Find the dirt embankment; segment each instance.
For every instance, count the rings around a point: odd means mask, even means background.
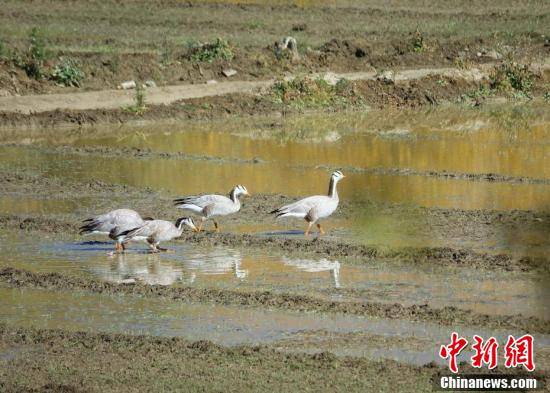
[[[282,353],[268,347],[248,346],[225,348],[207,341],[191,342],[183,339],[98,333],[72,332],[57,330],[41,330],[29,328],[15,328],[0,323],[0,386],[3,392],[32,392],[177,391],[282,391],[299,390],[364,391],[391,384],[392,388],[410,392],[410,384],[414,385],[414,391],[431,391],[431,377],[441,369],[434,366],[418,367],[410,366],[391,361],[374,361],[366,359],[338,358],[326,352],[313,355]]]
[[[3,129],[93,125],[105,123],[125,123],[167,120],[203,120],[236,116],[270,115],[274,114],[285,115],[307,111],[330,111],[363,110],[368,107],[373,108],[417,108],[449,102],[463,101],[475,105],[481,105],[488,97],[500,94],[488,90],[486,81],[452,77],[435,74],[418,79],[389,81],[376,79],[350,81],[343,91],[332,94],[329,100],[319,103],[317,96],[304,97],[293,102],[282,103],[269,88],[260,92],[232,92],[223,87],[218,91],[207,85],[202,88],[193,87],[198,97],[179,100],[177,94],[158,92],[159,100],[173,103],[149,105],[139,110],[131,109],[134,99],[129,93],[124,93],[125,101],[130,105],[124,105],[115,97],[108,98],[116,101],[118,108],[108,109],[61,109],[40,111],[40,104],[35,108],[25,103],[25,97],[21,97],[19,105],[14,101],[12,111],[0,111],[0,124]],[[75,96],[60,97],[60,101],[50,103],[47,107],[66,106],[86,107],[86,102],[79,102],[83,97]],[[548,72],[540,77],[532,94],[543,95],[547,84]],[[101,98],[89,103],[90,108],[96,108]],[[29,114],[14,112],[17,107],[24,108]],[[10,100],[4,97],[4,107],[10,107]],[[324,91],[319,93],[321,98],[328,93]]]
[[[337,357],[327,351],[314,354],[280,352],[269,346],[241,346],[230,348],[220,346],[208,341],[191,342],[180,338],[169,338],[26,328],[16,328],[0,323],[0,386],[4,392],[113,392],[164,391],[265,391],[282,392],[307,390],[352,392],[379,391],[382,386],[391,386],[391,391],[414,392],[433,392],[433,379],[447,370],[432,363],[422,367],[411,366],[389,360],[376,361],[363,358]],[[461,363],[461,370],[470,374],[480,373],[521,374],[521,369],[503,369],[502,365],[492,370],[478,370]],[[545,379],[541,374],[534,373],[541,382]]]
[[[0,282],[16,288],[28,287],[55,290],[80,290],[110,295],[114,294],[135,295],[154,298],[158,297],[192,302],[213,303],[226,305],[266,307],[288,310],[316,312],[330,312],[352,314],[378,318],[403,319],[414,321],[431,322],[452,326],[458,325],[517,330],[550,334],[550,322],[534,317],[526,317],[522,315],[492,316],[459,309],[455,307],[433,308],[426,304],[420,305],[404,306],[398,303],[391,304],[368,302],[339,302],[292,294],[279,294],[268,291],[245,292],[236,290],[208,289],[185,287],[152,286],[143,284],[115,284],[74,277],[65,276],[57,273],[37,273],[11,268],[1,268],[0,273]]]
[[[71,125],[89,125],[107,123],[123,123],[172,119],[176,120],[224,118],[230,116],[243,116],[298,113],[307,108],[289,106],[278,103],[268,92],[258,94],[232,93],[224,95],[185,99],[164,105],[147,105],[147,109],[137,113],[120,106],[115,109],[60,109],[28,114],[4,111],[0,113],[0,122],[3,128],[12,128],[55,127]],[[476,89],[478,82],[456,81],[438,85],[440,78],[435,76],[419,80],[400,82],[395,84],[377,80],[352,82],[354,91],[352,101],[344,108],[311,108],[317,110],[355,109],[358,103],[362,109],[366,105],[377,108],[390,106],[399,107],[420,107],[426,105],[435,105],[442,102],[457,99],[461,96]],[[71,101],[70,97],[60,99],[59,106],[63,108],[63,100]],[[129,96],[130,106],[133,99]],[[95,100],[92,105],[98,105]]]

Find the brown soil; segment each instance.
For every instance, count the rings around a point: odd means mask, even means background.
[[[10,112],[0,112],[0,122],[3,128],[26,127],[56,127],[66,125],[86,125],[102,123],[122,123],[140,121],[150,121],[172,119],[178,120],[193,119],[210,119],[230,116],[257,115],[277,113],[289,114],[302,111],[276,103],[268,94],[258,95],[237,93],[221,96],[195,98],[167,105],[151,105],[143,112],[138,114],[121,108],[117,109],[59,110],[35,113],[29,115]],[[426,105],[435,105],[444,101],[453,100],[477,88],[477,82],[457,81],[443,85],[437,82],[442,78],[434,76],[414,81],[408,81],[391,84],[380,81],[352,81],[356,95],[362,99],[362,104],[366,104],[372,107],[384,107],[389,106],[414,108]]]
[[[281,392],[311,390],[352,391],[362,392],[384,386],[391,386],[393,390],[416,392],[432,390],[431,378],[440,368],[432,366],[418,367],[405,365],[392,361],[373,361],[365,359],[337,358],[329,353],[311,355],[282,353],[268,347],[248,346],[225,348],[207,341],[190,342],[183,339],[76,332],[15,328],[0,324],[0,387],[3,392],[23,392],[188,391],[266,391]]]
[[[425,67],[453,67],[458,63],[474,66],[492,62],[496,60],[485,56],[477,56],[476,46],[482,50],[496,44],[495,40],[471,39],[457,40],[441,43],[433,40],[429,50],[415,51],[410,44],[411,36],[404,37],[374,42],[370,39],[360,38],[345,39],[334,38],[318,47],[305,50],[300,56],[299,60],[277,59],[271,42],[262,48],[235,48],[235,56],[231,61],[219,60],[198,63],[187,59],[183,53],[174,54],[176,60],[164,65],[158,54],[148,53],[122,53],[116,54],[73,51],[69,52],[61,51],[57,53],[57,58],[70,57],[78,62],[86,76],[81,88],[57,86],[54,81],[46,79],[38,80],[28,77],[23,69],[16,66],[9,60],[0,58],[0,88],[12,95],[45,94],[95,90],[114,89],[124,80],[146,81],[155,78],[160,85],[169,85],[186,83],[201,84],[209,80],[227,80],[223,73],[224,69],[231,68],[237,71],[238,79],[244,81],[263,80],[287,73],[297,73],[371,71],[383,69],[397,70],[406,68]],[[514,49],[519,58],[538,58],[549,54],[543,42],[531,42],[527,46],[523,40],[522,45]],[[46,62],[47,73],[53,69],[54,60]]]
[[[374,391],[433,392],[433,379],[449,371],[432,363],[422,367],[411,366],[388,360],[374,361],[363,358],[337,357],[328,352],[309,354],[282,353],[271,346],[242,346],[227,348],[205,341],[191,342],[183,339],[113,334],[18,328],[0,323],[0,386],[4,392],[75,392],[194,391],[263,391],[281,392],[311,390],[315,391],[354,392]],[[460,364],[461,370],[470,373],[521,375],[521,369],[505,369],[500,366],[491,371],[474,369],[466,364]],[[531,375],[544,382],[545,376],[538,372]]]
[[[550,333],[550,322],[534,317],[526,317],[520,314],[507,316],[478,314],[472,311],[459,309],[455,307],[433,308],[426,304],[420,305],[404,306],[398,303],[392,304],[365,302],[342,302],[326,300],[301,295],[272,293],[268,291],[245,292],[236,290],[210,289],[202,289],[191,287],[174,287],[133,284],[122,285],[62,275],[57,273],[37,273],[11,268],[1,268],[0,273],[0,281],[12,287],[23,288],[27,287],[54,290],[81,290],[104,294],[128,294],[149,297],[158,297],[191,302],[207,302],[216,304],[276,308],[288,310],[316,312],[332,312],[359,315],[378,318],[403,319],[414,321],[431,322],[452,326],[459,325],[518,330],[542,333]]]

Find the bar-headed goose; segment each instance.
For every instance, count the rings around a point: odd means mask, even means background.
[[[238,185],[232,189],[228,196],[218,195],[213,195],[191,196],[175,199],[174,202],[176,207],[195,213],[201,217],[201,222],[197,230],[201,230],[204,221],[215,216],[222,216],[232,214],[237,212],[241,209],[241,204],[239,198],[242,195],[250,196],[247,190],[243,185]],[[219,227],[217,221],[213,219],[216,231],[219,232]]]
[[[107,213],[90,218],[83,221],[83,224],[80,228],[80,234],[103,234],[107,235],[113,240],[115,240],[115,252],[119,252],[124,250],[123,238],[119,234],[122,232],[141,226],[148,220],[152,220],[153,219],[148,217],[143,219],[136,211],[129,209],[117,209]]]
[[[338,181],[345,177],[339,170],[332,173],[330,180],[328,194],[327,196],[321,195],[308,197],[270,212],[271,214],[275,214],[277,218],[282,217],[294,217],[303,218],[308,222],[308,226],[305,232],[306,237],[309,235],[312,225],[321,219],[330,216],[337,208],[339,201],[337,190],[336,188]],[[324,234],[321,224],[317,223],[320,234]]]
[[[182,235],[184,225],[189,227],[194,230],[197,231],[192,219],[187,217],[183,217],[176,220],[175,224],[164,220],[152,220],[144,222],[144,224],[136,228],[120,233],[119,236],[123,237],[123,243],[124,243],[134,240],[139,240],[147,242],[152,252],[167,251],[166,249],[160,248],[158,246],[160,242],[169,241]]]

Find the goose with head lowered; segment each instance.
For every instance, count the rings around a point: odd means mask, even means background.
[[[188,217],[183,217],[176,220],[175,224],[171,222],[163,220],[154,220],[146,221],[143,225],[123,232],[118,235],[122,238],[123,243],[136,240],[144,241],[149,245],[151,252],[155,253],[168,250],[159,247],[160,242],[166,242],[180,236],[183,232],[183,227],[187,226],[196,231],[198,231],[192,219]]]
[[[337,208],[339,203],[339,199],[337,191],[337,183],[345,177],[342,172],[338,170],[332,173],[329,184],[328,195],[318,195],[308,197],[269,212],[277,217],[296,217],[305,219],[309,223],[304,235],[308,236],[312,226],[316,223],[319,230],[320,234],[324,234],[324,230],[318,221],[331,215]]]
[[[241,207],[240,196],[248,196],[250,195],[245,186],[241,185],[238,185],[232,189],[228,196],[218,195],[214,194],[198,196],[191,196],[175,199],[174,202],[176,207],[183,209],[196,214],[201,218],[201,222],[198,227],[198,231],[202,230],[202,227],[205,220],[212,218],[213,220],[216,232],[219,232],[219,226],[217,221],[212,217],[219,216],[223,216],[235,213],[239,211]]]
[[[115,252],[122,252],[126,248],[122,238],[119,233],[144,225],[146,221],[153,220],[149,217],[143,218],[135,210],[125,209],[118,209],[84,220],[83,224],[80,228],[80,234],[103,234],[108,235],[111,239],[115,241]]]

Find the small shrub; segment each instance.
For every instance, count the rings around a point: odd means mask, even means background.
[[[530,70],[528,65],[518,63],[513,61],[508,60],[495,67],[490,76],[490,85],[492,89],[500,91],[517,93],[517,92],[528,95],[532,88],[534,83],[534,75]]]
[[[424,38],[422,33],[417,29],[415,32],[411,41],[412,47],[414,52],[422,52],[425,48]]]
[[[472,63],[467,57],[463,56],[459,56],[459,57],[454,58],[453,62],[456,67],[464,70],[473,68],[472,67]]]
[[[20,51],[13,49],[10,54],[9,57],[12,62],[14,66],[24,69],[25,67],[25,62]]]
[[[138,84],[137,82],[136,86],[134,98],[134,104],[124,109],[135,114],[141,114],[147,109],[146,104],[145,90],[144,89],[139,82]]]
[[[476,89],[460,96],[459,101],[461,102],[473,104],[474,106],[478,106],[482,104],[487,98],[492,96],[494,92],[489,87],[485,85],[481,85]]]
[[[140,84],[137,84],[136,89],[135,99],[136,107],[140,108],[144,108],[146,107],[145,102],[145,91]]]
[[[314,79],[310,77],[298,77],[288,81],[280,80],[275,83],[272,88],[272,94],[274,102],[300,109],[308,107],[313,108],[322,108],[331,106],[343,108],[353,105],[360,105],[362,101],[361,97],[356,96],[352,88],[350,82],[344,79],[339,81],[333,86],[328,83],[322,78]]]
[[[342,79],[339,79],[334,87],[337,93],[343,93],[347,91],[350,88],[351,84],[349,80],[344,78],[340,78]]]
[[[42,79],[44,75],[43,68],[45,60],[47,60],[49,54],[46,48],[46,42],[39,30],[36,28],[32,28],[29,38],[29,46],[26,54],[26,58],[23,66],[28,76],[37,79]]]
[[[192,43],[188,44],[188,55],[189,59],[195,62],[212,62],[219,59],[226,60],[231,60],[234,56],[233,52],[229,44],[226,40],[217,37],[214,41],[207,43]]]
[[[265,25],[263,22],[255,20],[256,21],[253,21],[249,22],[247,26],[250,30],[254,30],[261,29],[265,27]]]
[[[80,82],[84,79],[85,75],[80,69],[76,61],[69,59],[63,59],[60,63],[56,65],[52,74],[52,79],[57,83],[65,86],[69,86],[80,87]]]

